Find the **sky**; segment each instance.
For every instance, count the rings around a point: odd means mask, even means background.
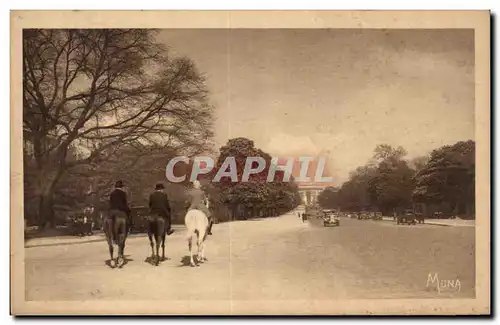
[[[385,143],[406,148],[409,158],[427,154],[440,146],[474,138],[474,30],[397,30],[341,29],[169,29],[160,31],[158,39],[169,47],[171,55],[189,57],[195,62],[200,72],[205,75],[216,117],[215,129],[217,146],[222,146],[229,138],[244,137],[252,139],[258,147],[277,157],[303,155],[326,156],[328,174],[340,183],[347,180],[350,171],[366,163],[370,158],[376,145]]]

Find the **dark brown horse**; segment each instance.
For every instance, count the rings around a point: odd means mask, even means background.
[[[125,242],[127,237],[128,229],[127,215],[125,212],[118,210],[110,210],[104,221],[103,227],[106,237],[109,249],[110,257],[110,266],[113,268],[117,266],[120,268],[125,264],[124,254]],[[118,255],[115,261],[113,254],[114,252],[113,245],[116,245],[118,248]]]
[[[151,264],[158,266],[160,261],[164,261],[166,259],[165,254],[165,240],[167,232],[167,224],[166,217],[158,214],[153,214],[149,217],[148,228],[148,235],[152,251],[151,260]],[[162,255],[160,259],[159,252],[160,243],[162,248]]]

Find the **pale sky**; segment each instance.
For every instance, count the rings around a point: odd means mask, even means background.
[[[472,30],[369,30],[351,29],[337,30],[291,29],[191,30],[162,30],[159,39],[168,45],[173,55],[186,55],[195,61],[200,72],[206,76],[216,114],[216,141],[220,147],[230,138],[242,136],[254,140],[256,146],[276,156],[327,155],[329,174],[340,182],[345,181],[350,171],[367,162],[377,144],[385,143],[406,148],[410,157],[419,156],[443,145],[474,138],[474,36]]]

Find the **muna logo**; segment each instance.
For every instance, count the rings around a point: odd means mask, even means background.
[[[454,290],[459,292],[461,289],[461,284],[459,280],[460,279],[452,280],[447,280],[439,279],[438,274],[439,273],[429,273],[428,276],[427,283],[427,287],[434,285],[437,290],[438,294],[442,292],[440,291],[447,290]]]

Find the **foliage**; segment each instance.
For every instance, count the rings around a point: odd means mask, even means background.
[[[429,161],[423,169],[419,171],[415,178],[416,182],[416,187],[413,193],[414,199],[418,202],[428,202],[432,203],[441,202],[445,202],[451,205],[454,209],[456,213],[464,213],[471,214],[475,203],[475,142],[470,140],[463,142],[459,142],[451,146],[444,146],[432,152]]]
[[[214,183],[214,188],[219,191],[220,203],[230,207],[241,207],[247,210],[252,210],[257,214],[262,210],[272,210],[276,213],[282,213],[291,210],[299,204],[300,200],[297,185],[293,183],[293,179],[289,182],[283,182],[283,172],[276,172],[273,182],[267,182],[267,178],[272,158],[270,155],[259,149],[254,147],[253,141],[245,138],[235,138],[229,140],[226,145],[220,149],[220,154],[215,165],[214,172],[218,171],[227,157],[235,157],[238,181],[233,183],[229,177],[225,177],[221,178],[220,182]],[[247,157],[261,157],[266,161],[265,168],[259,173],[250,175],[248,182],[241,182]],[[210,177],[214,177],[213,173]]]
[[[340,203],[339,194],[339,190],[336,188],[332,187],[328,187],[319,193],[318,198],[318,204],[322,207],[326,209],[333,209],[338,208],[338,207]]]

